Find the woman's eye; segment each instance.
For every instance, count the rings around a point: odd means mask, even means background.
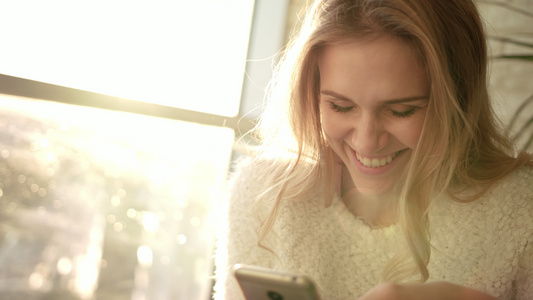
[[[392,115],[396,117],[403,118],[404,118],[408,117],[414,114],[416,110],[416,108],[413,108],[406,111],[404,111],[398,112],[400,111],[391,110]]]
[[[349,111],[353,109],[353,106],[340,106],[332,102],[330,102],[330,108],[335,111],[341,113],[349,112]]]

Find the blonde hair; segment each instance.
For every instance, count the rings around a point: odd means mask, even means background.
[[[309,10],[299,33],[286,50],[271,84],[266,110],[255,131],[262,143],[262,151],[257,160],[267,156],[279,157],[280,151],[290,155],[274,170],[267,172],[272,191],[276,194],[272,212],[264,222],[259,239],[259,245],[273,225],[279,203],[282,199],[297,198],[320,185],[325,193],[325,205],[330,205],[335,195],[335,155],[329,147],[321,128],[319,104],[320,77],[316,61],[323,47],[344,40],[376,37],[384,35],[395,38],[413,47],[426,68],[431,87],[430,98],[426,118],[418,146],[412,158],[412,163],[397,187],[398,200],[397,204],[398,220],[409,247],[392,259],[383,271],[382,281],[426,281],[429,275],[427,268],[431,253],[428,212],[432,200],[444,192],[458,201],[472,201],[481,195],[491,184],[523,164],[531,164],[531,156],[521,152],[516,158],[513,146],[499,124],[492,110],[487,90],[487,52],[483,26],[475,4],[469,0],[317,0]],[[457,191],[473,186],[482,187],[481,192],[465,200],[454,197]]]

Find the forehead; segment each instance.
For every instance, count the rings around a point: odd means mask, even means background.
[[[341,60],[346,61],[359,59],[363,61],[383,62],[383,63],[396,61],[397,64],[403,62],[420,67],[423,66],[422,60],[414,47],[405,41],[389,36],[373,36],[359,39],[346,39],[323,45],[318,53],[318,59],[319,63],[327,59],[336,58],[336,60]]]
[[[429,85],[425,69],[416,53],[411,46],[401,40],[385,37],[361,40],[351,40],[324,46],[318,57],[318,64],[321,89],[326,88],[341,93],[351,95],[356,98],[393,98],[399,96],[421,96],[418,94],[427,94]]]

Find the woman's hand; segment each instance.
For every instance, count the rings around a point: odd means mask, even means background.
[[[358,300],[425,300],[429,299],[434,300],[458,300],[462,299],[469,300],[497,300],[496,298],[485,293],[466,287],[446,282],[430,282],[432,283],[418,284],[404,284],[386,283],[378,285],[369,291],[361,298]]]

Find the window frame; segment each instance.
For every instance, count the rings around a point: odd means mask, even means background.
[[[12,95],[37,100],[44,100],[116,111],[125,112],[221,127],[225,127],[233,129],[237,138],[249,132],[255,125],[260,113],[265,90],[286,35],[285,29],[290,0],[273,0],[265,1],[257,0],[254,4],[245,71],[243,78],[239,114],[234,117],[230,117],[128,99],[32,80],[8,75],[0,73],[0,94]]]

